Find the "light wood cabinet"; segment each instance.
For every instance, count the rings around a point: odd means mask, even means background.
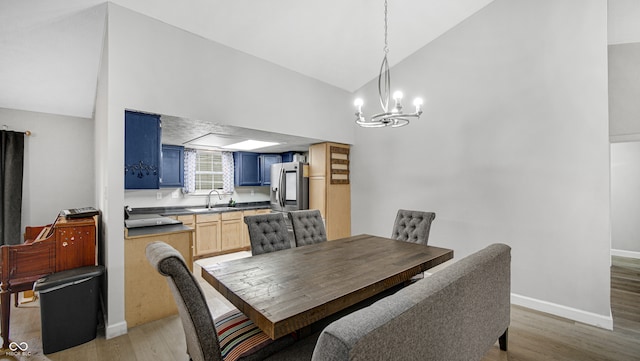
[[[182,222],[185,225],[193,228],[195,225],[195,215],[191,214],[187,214],[189,215],[181,215],[170,217]]]
[[[191,272],[193,263],[192,254],[192,240],[193,230],[186,228],[182,230],[168,233],[153,233],[137,236],[131,236],[125,232],[124,272],[125,284],[125,319],[129,328],[179,313],[167,282],[148,261],[145,254],[146,246],[151,243],[157,241],[165,242],[177,250],[184,257],[186,264]]]
[[[221,215],[222,222],[221,223],[221,245],[222,251],[234,250],[242,248],[243,244],[242,240],[243,236],[242,232],[243,216],[243,211],[238,211],[236,212],[226,212]]]
[[[195,216],[196,224],[195,256],[199,257],[199,256],[211,254],[222,250],[220,239],[220,213],[213,213],[211,214],[198,214]]]
[[[193,257],[196,259],[243,250],[250,250],[250,243],[248,233],[248,229],[243,219],[245,215],[250,215],[270,213],[271,209],[258,209],[252,210],[202,214],[173,216],[171,218],[180,220],[185,225],[195,229],[193,244]]]
[[[332,240],[351,236],[350,167],[349,145],[334,143],[320,143],[312,145],[309,149],[309,209],[319,209],[325,221],[328,240]]]

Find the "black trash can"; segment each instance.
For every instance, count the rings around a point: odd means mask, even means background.
[[[34,284],[34,291],[39,292],[40,299],[43,353],[47,354],[57,352],[95,339],[97,331],[99,303],[100,277],[104,272],[104,266],[86,266],[55,273],[40,279]]]

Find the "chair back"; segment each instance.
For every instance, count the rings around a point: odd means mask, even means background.
[[[426,245],[427,245],[431,224],[436,215],[434,212],[428,212],[408,210],[399,209],[395,221],[391,238],[398,240]]]
[[[287,214],[291,222],[293,230],[296,246],[298,247],[327,241],[327,237],[324,223],[320,211],[316,209],[312,210],[308,210],[292,211]]]
[[[182,322],[186,338],[187,351],[192,361],[221,361],[222,359],[217,332],[203,293],[198,283],[188,268],[181,254],[175,249],[166,243],[158,241],[149,244],[146,248],[146,256],[150,264],[162,275],[166,277],[171,291],[177,305]]]
[[[286,224],[282,213],[271,213],[244,217],[244,221],[248,226],[252,255],[257,255],[292,248],[291,241],[290,241]]]

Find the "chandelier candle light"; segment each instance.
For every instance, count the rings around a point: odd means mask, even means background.
[[[419,118],[422,113],[422,99],[416,98],[413,103],[415,107],[415,113],[403,113],[403,108],[401,101],[403,96],[402,92],[398,91],[394,92],[393,97],[395,104],[393,109],[389,110],[390,92],[390,74],[387,56],[389,51],[387,37],[387,1],[385,0],[384,5],[384,55],[380,69],[378,80],[378,89],[380,102],[383,112],[372,116],[370,120],[365,119],[362,110],[363,101],[360,97],[353,102],[357,108],[356,117],[356,123],[362,127],[400,127],[409,124],[410,118]]]

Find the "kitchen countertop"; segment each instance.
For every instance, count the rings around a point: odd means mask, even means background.
[[[140,237],[147,237],[153,235],[165,234],[169,233],[192,232],[195,230],[190,227],[186,226],[182,224],[175,224],[173,225],[167,225],[153,226],[138,228],[125,229],[125,238],[130,239]]]
[[[131,210],[129,219],[135,220],[182,215],[197,214],[208,214],[215,213],[232,212],[256,209],[270,209],[269,201],[263,202],[239,203],[232,207],[220,205],[207,209],[203,206],[167,207],[157,207],[135,208]],[[125,238],[129,239],[134,238],[167,233],[187,232],[194,231],[193,228],[180,224],[175,224],[171,225],[161,225],[136,228],[125,228]]]
[[[166,216],[184,215],[193,214],[201,214],[214,213],[231,212],[256,209],[266,209],[270,208],[270,201],[266,201],[262,202],[237,203],[235,207],[229,207],[226,205],[217,205],[207,210],[204,206],[192,206],[170,207],[157,207],[135,208],[130,212],[131,216],[139,217],[143,217],[146,215],[159,216],[157,215]]]

